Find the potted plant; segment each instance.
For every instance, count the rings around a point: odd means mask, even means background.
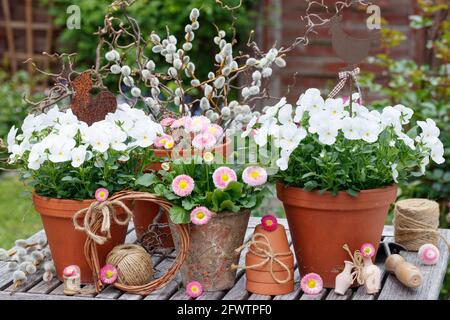
[[[18,167],[24,180],[34,188],[33,199],[36,210],[40,213],[55,263],[58,276],[61,280],[63,269],[68,265],[77,264],[81,270],[82,283],[91,283],[92,274],[84,256],[85,233],[75,230],[72,219],[76,212],[87,207],[97,198],[103,198],[134,185],[137,175],[142,173],[150,158],[150,147],[158,133],[162,132],[162,127],[150,119],[143,111],[131,108],[125,104],[121,104],[114,113],[109,113],[104,120],[88,125],[84,122],[78,120],[71,110],[61,111],[56,106],[45,113],[28,115],[24,121],[19,134],[16,128],[12,126],[7,139],[9,156],[9,162]],[[115,246],[124,242],[127,226],[112,223],[110,241],[98,247],[100,263],[104,263],[107,253]],[[104,188],[100,193],[95,194],[98,188]],[[125,213],[117,208],[119,215]]]
[[[252,120],[243,136],[252,133],[259,147],[276,146],[281,150],[275,157],[275,162],[278,198],[283,202],[292,235],[295,251],[301,274],[315,272],[322,276],[325,287],[334,288],[335,278],[342,270],[346,254],[342,246],[347,243],[351,250],[356,250],[364,243],[371,243],[378,246],[389,207],[396,199],[396,183],[414,175],[422,175],[431,158],[436,163],[443,163],[443,145],[438,138],[439,130],[432,119],[427,119],[405,132],[414,111],[402,105],[388,106],[380,111],[368,109],[354,100],[359,98],[356,94],[351,100],[323,98],[318,89],[308,89],[299,99],[295,108],[284,99],[274,106],[266,108],[262,116]]]

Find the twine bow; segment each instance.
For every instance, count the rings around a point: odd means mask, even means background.
[[[339,72],[338,76],[339,76],[340,81],[339,82],[330,93],[328,97],[330,98],[334,98],[344,87],[348,79],[351,77],[354,82],[355,83],[358,90],[359,96],[360,101],[362,97],[361,92],[361,90],[357,79],[357,75],[359,75],[360,71],[360,67],[358,67],[354,69],[349,71],[349,70]],[[351,101],[352,97],[350,97]]]
[[[356,280],[360,286],[364,284],[363,271],[364,264],[363,263],[363,259],[361,254],[359,250],[357,250],[352,254],[347,244],[346,243],[343,247],[343,249],[348,253],[352,260],[353,266],[354,271],[351,273],[352,279],[352,283]]]
[[[286,283],[291,280],[292,276],[291,272],[288,266],[279,259],[279,257],[291,255],[291,252],[278,253],[274,253],[267,236],[261,233],[255,233],[250,241],[235,250],[236,253],[240,253],[243,249],[248,248],[249,252],[253,253],[255,255],[264,259],[259,263],[249,266],[232,264],[232,269],[236,269],[240,268],[245,269],[255,269],[263,266],[268,263],[272,277],[277,283],[282,284]],[[274,263],[279,264],[288,274],[286,279],[281,280],[276,277],[272,267]],[[264,240],[257,240],[258,237]]]
[[[107,240],[111,238],[111,233],[110,229],[112,221],[119,225],[127,225],[132,216],[132,212],[121,200],[107,200],[103,202],[94,202],[87,208],[82,209],[75,213],[73,217],[73,223],[76,230],[84,231],[93,241],[100,245],[104,244]],[[124,220],[120,220],[117,216],[117,212],[115,208],[117,206],[122,208],[125,212],[127,216]],[[97,234],[95,225],[99,223],[101,220],[100,233],[104,235]],[[83,225],[79,225],[78,221],[84,213]]]

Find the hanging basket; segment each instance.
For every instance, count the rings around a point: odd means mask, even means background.
[[[144,192],[124,191],[116,194],[104,202],[95,202],[90,207],[79,211],[74,217],[74,222],[76,229],[85,231],[88,236],[84,248],[84,252],[87,261],[93,273],[97,293],[102,290],[103,284],[99,278],[99,273],[101,268],[98,257],[97,245],[101,243],[106,237],[103,235],[108,233],[108,226],[111,219],[116,220],[115,207],[122,207],[128,214],[127,220],[131,219],[132,215],[131,210],[123,203],[132,200],[146,201],[158,204],[167,214],[171,207],[170,203],[151,194]],[[173,264],[163,276],[146,284],[138,286],[133,286],[121,284],[117,282],[113,284],[116,288],[126,292],[135,294],[146,295],[170,282],[175,276],[184,262],[189,246],[189,235],[186,225],[177,224],[173,226],[180,240],[180,246]],[[84,226],[80,226],[76,221],[82,218],[84,222]]]

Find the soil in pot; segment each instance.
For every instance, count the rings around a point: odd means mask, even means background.
[[[190,225],[190,244],[186,258],[181,268],[181,273],[184,286],[191,281],[197,281],[201,283],[205,291],[217,291],[226,290],[231,288],[235,285],[236,270],[231,269],[231,264],[238,264],[239,256],[234,250],[243,244],[244,239],[250,215],[250,211],[243,211],[239,213],[227,212],[223,212],[216,214],[206,225]],[[172,234],[175,241],[176,249],[178,246],[178,236],[172,227]]]
[[[318,274],[322,277],[325,288],[334,288],[336,276],[344,269],[344,261],[349,259],[348,254],[342,248],[344,244],[348,244],[351,251],[358,250],[363,243],[371,243],[378,248],[389,207],[396,199],[397,187],[391,186],[384,188],[361,191],[355,198],[341,191],[336,197],[327,192],[321,194],[317,191],[307,192],[300,188],[286,187],[277,182],[277,196],[283,202],[301,275],[313,272]]]
[[[72,219],[73,215],[78,211],[89,206],[94,200],[86,200],[82,201],[46,198],[33,193],[33,200],[36,211],[40,213],[48,241],[55,265],[58,279],[63,281],[63,271],[66,266],[73,265],[79,265],[81,273],[81,283],[85,284],[89,284],[93,282],[92,272],[86,260],[84,253],[84,247],[86,239],[86,234],[82,231],[75,230]],[[111,239],[104,244],[97,246],[99,258],[100,266],[105,264],[107,254],[117,245],[123,244],[126,236],[128,225],[120,226],[112,222],[111,229]],[[117,212],[120,216],[125,214],[121,208],[117,208]]]

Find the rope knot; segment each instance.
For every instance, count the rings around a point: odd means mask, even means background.
[[[352,277],[352,283],[356,280],[359,285],[363,285],[364,283],[363,272],[364,264],[362,256],[360,251],[358,250],[357,250],[352,254],[347,244],[344,244],[343,249],[348,253],[352,260],[353,266],[354,271],[351,273]]]
[[[363,98],[362,97],[361,94],[361,90],[358,82],[357,77],[360,73],[360,69],[361,68],[357,67],[355,69],[342,71],[338,73],[338,76],[340,80],[338,83],[330,93],[328,97],[329,98],[334,98],[344,87],[347,82],[347,81],[350,77],[355,83],[357,87],[359,95],[359,99]],[[352,97],[349,98],[352,99]]]

